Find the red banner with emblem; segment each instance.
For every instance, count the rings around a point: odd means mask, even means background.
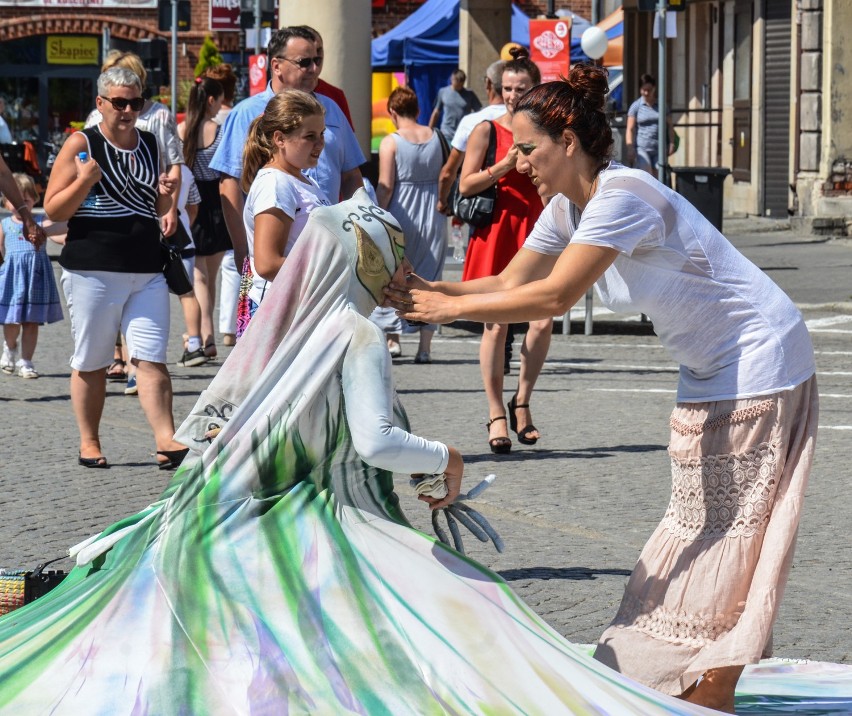
[[[249,94],[254,95],[261,93],[266,89],[267,83],[267,67],[268,63],[266,54],[249,55]]]
[[[560,19],[530,20],[529,24],[530,40],[530,57],[537,65],[541,72],[543,82],[558,80],[563,75],[567,75],[570,63],[571,21],[569,17]]]

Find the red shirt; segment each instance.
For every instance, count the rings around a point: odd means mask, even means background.
[[[341,108],[354,131],[354,126],[347,101],[343,90],[324,81],[320,78],[316,87],[315,92],[323,95],[333,100]]]

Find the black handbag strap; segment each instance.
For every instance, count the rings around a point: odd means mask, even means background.
[[[491,166],[495,163],[496,155],[497,136],[496,131],[495,122],[492,120],[488,122],[490,131],[489,136],[489,141],[485,156],[483,168]]]
[[[446,163],[450,153],[451,149],[449,144],[446,138],[441,131],[437,129],[432,129],[438,136],[440,144],[441,144],[442,152],[443,163]]]

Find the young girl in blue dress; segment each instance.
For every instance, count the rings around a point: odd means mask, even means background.
[[[63,316],[52,267],[44,245],[38,248],[24,238],[21,220],[8,200],[4,198],[4,206],[14,214],[0,221],[0,253],[5,258],[0,268],[0,321],[3,325],[4,341],[0,370],[8,374],[15,373],[23,378],[39,378],[32,361],[38,338],[39,325],[61,321]],[[26,174],[15,173],[14,178],[27,206],[32,210],[38,198],[34,180]],[[65,232],[64,223],[54,223],[37,217],[38,222],[49,236]]]

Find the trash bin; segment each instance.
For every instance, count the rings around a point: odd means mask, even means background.
[[[622,164],[627,164],[625,147],[626,137],[626,115],[615,115],[610,120],[610,125],[613,137],[612,159]]]
[[[721,231],[723,218],[723,182],[730,172],[729,168],[717,167],[670,167],[675,174],[675,188],[677,192],[695,206],[703,216],[709,220],[714,227]]]

